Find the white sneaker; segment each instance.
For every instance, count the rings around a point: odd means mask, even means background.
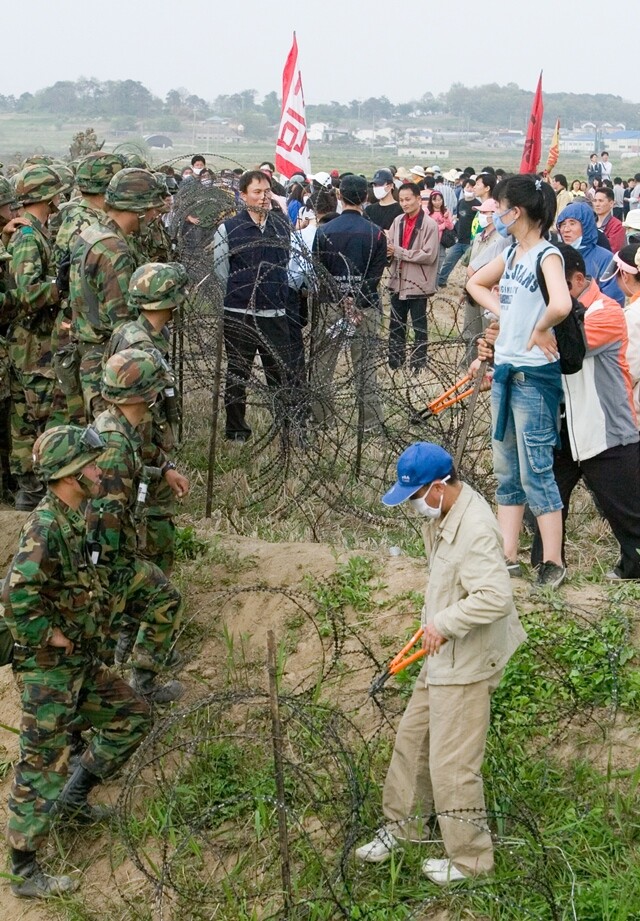
[[[450,859],[441,859],[429,858],[424,861],[422,865],[422,873],[433,882],[441,886],[445,886],[451,883],[468,879],[469,877],[456,868]]]
[[[392,850],[398,846],[398,840],[382,826],[376,833],[373,839],[368,843],[356,849],[355,854],[357,859],[365,862],[378,863],[383,862],[389,858]]]

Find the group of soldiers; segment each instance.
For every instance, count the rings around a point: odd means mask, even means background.
[[[32,157],[11,180],[0,176],[0,365],[1,455],[4,492],[15,491],[15,508],[30,512],[2,589],[3,629],[10,632],[12,664],[22,696],[20,751],[9,801],[8,837],[15,896],[44,899],[76,888],[73,877],[48,875],[37,860],[53,818],[89,824],[105,818],[105,810],[88,804],[88,793],[121,766],[149,731],[151,706],[178,700],[185,688],[169,674],[180,661],[174,647],[181,614],[181,596],[170,580],[175,547],[174,502],[188,494],[190,484],[175,465],[177,408],[174,377],[169,364],[168,323],[187,298],[187,275],[182,265],[171,261],[170,245],[160,219],[171,201],[164,177],[140,164],[130,165],[118,154],[95,152],[71,167],[45,157]],[[123,677],[123,667],[131,667],[128,683]]]

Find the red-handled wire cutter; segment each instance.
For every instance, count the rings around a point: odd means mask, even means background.
[[[409,641],[393,659],[389,663],[383,672],[375,678],[371,685],[369,692],[369,696],[375,696],[383,687],[388,679],[392,676],[403,670],[408,666],[425,655],[425,650],[421,649],[407,656],[410,651],[423,636],[424,631],[421,626],[419,629]]]

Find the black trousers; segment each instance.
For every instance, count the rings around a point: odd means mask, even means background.
[[[408,316],[411,316],[414,334],[414,348],[410,357],[410,363],[413,370],[421,370],[426,366],[427,354],[427,315],[426,311],[427,297],[417,297],[401,300],[397,294],[391,293],[391,300],[388,363],[393,370],[404,366],[406,358],[406,337]]]
[[[638,443],[613,447],[592,458],[579,463],[573,460],[566,429],[563,424],[561,435],[561,447],[554,454],[554,474],[564,506],[562,513],[563,519],[563,561],[565,526],[571,494],[581,477],[594,497],[600,512],[610,526],[614,535],[620,546],[620,560],[614,569],[623,578],[640,580],[640,447]],[[531,552],[531,563],[535,566],[542,562],[542,542],[536,526]]]
[[[273,398],[273,410],[277,420],[282,423],[286,413],[290,353],[289,328],[286,316],[266,317],[251,313],[233,313],[227,310],[224,315],[224,339],[227,358],[227,369],[224,400],[226,415],[225,435],[231,438],[240,435],[251,435],[251,429],[245,420],[247,383],[250,378],[256,351],[260,356],[267,384]]]

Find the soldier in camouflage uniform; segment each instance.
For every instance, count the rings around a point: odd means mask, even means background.
[[[145,521],[146,546],[139,549],[144,557],[154,562],[169,576],[173,568],[175,549],[175,496],[184,497],[189,491],[189,481],[177,472],[173,459],[176,442],[176,428],[178,420],[178,396],[173,385],[161,392],[151,411],[152,420],[142,423],[138,430],[142,441],[142,457],[144,465],[164,470],[164,475],[160,478],[150,481],[146,500]],[[136,270],[129,285],[129,302],[139,313],[138,319],[118,325],[114,331],[107,349],[106,358],[125,349],[132,348],[159,352],[168,363],[169,345],[167,327],[176,309],[186,302],[188,278],[184,267],[178,263],[149,263]]]
[[[19,757],[9,800],[8,841],[11,849],[12,873],[20,879],[11,886],[19,897],[46,898],[74,890],[76,883],[69,876],[46,876],[37,860],[37,852],[46,842],[53,813],[86,825],[104,817],[104,810],[90,806],[86,798],[93,787],[116,772],[144,738],[150,726],[149,706],[114,672],[101,663],[94,655],[103,632],[108,628],[110,612],[87,547],[85,520],[81,510],[88,496],[96,492],[100,476],[96,461],[105,446],[95,431],[67,425],[48,429],[34,444],[34,467],[48,484],[47,494],[25,525],[3,589],[4,616],[15,641],[13,666],[22,688],[22,713]],[[67,779],[70,728],[78,716],[97,730],[71,777]]]
[[[75,175],[75,184],[82,197],[62,204],[59,212],[60,222],[53,248],[53,258],[57,271],[61,275],[70,270],[71,251],[78,237],[87,226],[109,222],[104,210],[106,190],[112,177],[124,167],[124,160],[122,156],[99,151],[83,158],[78,164]],[[54,366],[66,396],[68,421],[83,423],[85,419],[85,410],[77,370],[79,362],[76,344],[71,343],[71,308],[67,298],[63,303],[57,319],[54,355]],[[71,368],[71,373],[64,373],[66,368]]]
[[[137,259],[131,236],[142,232],[164,205],[164,190],[152,172],[127,168],[120,171],[111,179],[105,194],[106,222],[93,224],[83,230],[78,237],[72,253],[70,277],[70,301],[72,312],[72,337],[78,344],[81,355],[80,379],[88,421],[106,407],[100,395],[103,354],[113,329],[118,322],[135,318],[127,301],[128,286],[131,276],[137,267]]]
[[[51,338],[62,292],[54,275],[50,240],[47,229],[48,216],[56,210],[64,184],[56,171],[50,166],[30,165],[14,178],[16,197],[25,207],[24,216],[28,223],[15,231],[7,247],[11,257],[11,271],[17,314],[8,336],[11,371],[11,399],[12,472],[18,477],[19,490],[16,496],[16,509],[33,510],[42,497],[45,489],[32,471],[32,451],[35,440],[44,429],[53,410],[55,391],[55,375],[52,364]]]
[[[11,474],[10,463],[11,444],[10,429],[10,369],[9,348],[7,337],[10,325],[16,314],[16,303],[12,288],[9,263],[11,258],[2,242],[0,242],[0,474],[2,478],[0,489],[1,497],[9,500],[16,486],[15,479]],[[0,232],[9,239],[16,227],[16,218],[22,210],[16,199],[13,185],[4,177],[0,177]],[[18,223],[25,223],[18,218]]]
[[[144,545],[144,504],[150,472],[143,464],[140,424],[150,419],[148,406],[170,382],[165,365],[160,354],[127,349],[112,356],[105,364],[102,395],[110,406],[95,419],[95,426],[108,447],[99,462],[102,473],[100,496],[90,502],[87,513],[89,534],[100,551],[98,569],[116,600],[112,634],[118,638],[115,654],[116,664],[123,664],[131,650],[132,688],[152,702],[163,703],[178,699],[184,691],[179,681],[157,684],[157,675],[168,662],[181,613],[181,596],[157,565],[141,557],[138,544]],[[156,470],[156,475],[166,477],[172,471]]]
[[[159,184],[162,188],[163,206],[159,211],[157,217],[152,220],[136,240],[139,266],[150,262],[170,262],[173,249],[173,243],[162,220],[162,216],[171,211],[173,195],[168,186],[168,178],[164,173],[156,172],[154,174]]]

